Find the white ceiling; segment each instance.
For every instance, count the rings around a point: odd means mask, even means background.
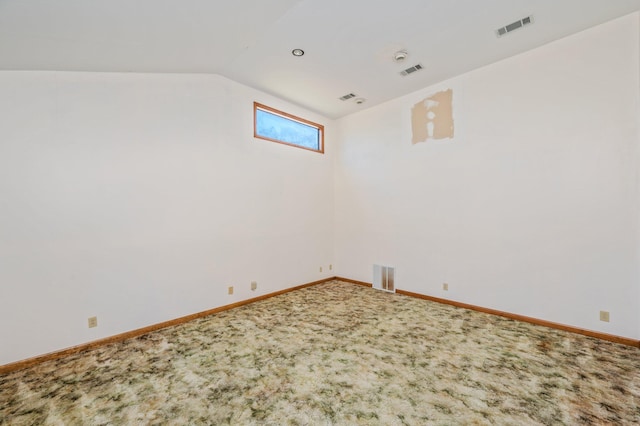
[[[332,118],[336,118],[405,94],[640,9],[639,0],[0,0],[0,70],[52,70],[175,73],[216,73],[298,104]],[[528,15],[533,15],[534,23],[501,38],[495,36],[494,30]],[[337,99],[350,91],[368,100],[362,105]],[[399,71],[420,62],[425,70],[402,78]],[[405,48],[410,54],[404,63],[394,63],[393,52]],[[303,48],[307,54],[297,59],[289,53],[295,48]]]

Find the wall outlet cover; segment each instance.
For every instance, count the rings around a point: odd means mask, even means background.
[[[97,327],[97,317],[93,316],[95,317],[89,317],[88,320],[88,326],[89,328],[93,328]]]

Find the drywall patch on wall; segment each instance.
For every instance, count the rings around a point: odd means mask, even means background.
[[[438,92],[415,104],[412,109],[412,144],[426,141],[430,139],[440,139],[453,138],[454,132],[453,110],[452,105],[453,93],[452,89],[442,91]]]

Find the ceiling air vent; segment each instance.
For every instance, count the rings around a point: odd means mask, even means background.
[[[406,76],[415,72],[423,69],[423,66],[420,64],[416,64],[418,65],[413,66],[402,71],[399,73],[403,76]]]
[[[523,26],[531,24],[533,21],[532,16],[528,16],[520,20],[514,22],[496,30],[496,35],[499,37],[523,27]]]
[[[350,93],[340,97],[339,99],[343,101],[344,101],[348,100],[357,96],[357,95],[353,93]]]

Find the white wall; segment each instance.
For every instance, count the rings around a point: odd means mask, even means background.
[[[329,276],[328,267],[333,255],[332,121],[217,76],[33,72],[0,72],[0,365],[135,329]],[[326,124],[326,155],[252,138],[253,100]],[[87,317],[98,316],[99,327],[88,330]],[[258,291],[250,292],[250,281],[258,280]],[[226,295],[228,285],[235,285],[235,295]]]
[[[398,288],[632,338],[640,338],[640,283],[638,265],[638,210],[639,79],[639,17],[636,13],[337,121],[341,143],[336,153],[336,275],[371,282],[373,263],[396,266],[396,284]],[[454,91],[455,138],[411,145],[411,106],[433,93],[450,87]],[[611,311],[611,323],[599,322],[599,310]],[[442,291],[442,282],[449,282],[449,292]]]
[[[35,356],[333,275],[371,281],[374,262],[396,266],[399,288],[633,338],[640,338],[640,251],[638,155],[640,100],[640,14],[634,14],[340,120],[336,123],[218,76],[32,72],[0,72],[0,365]],[[252,101],[258,101],[326,124],[325,156],[252,138]],[[428,95],[445,87],[454,89],[455,139],[411,145],[410,108]],[[598,310],[610,310],[611,323],[598,322]],[[100,326],[88,330],[86,318],[97,314]],[[248,290],[251,280],[259,281],[258,292]],[[227,285],[235,285],[235,295],[227,295]],[[442,282],[449,282],[450,291],[441,291]]]

